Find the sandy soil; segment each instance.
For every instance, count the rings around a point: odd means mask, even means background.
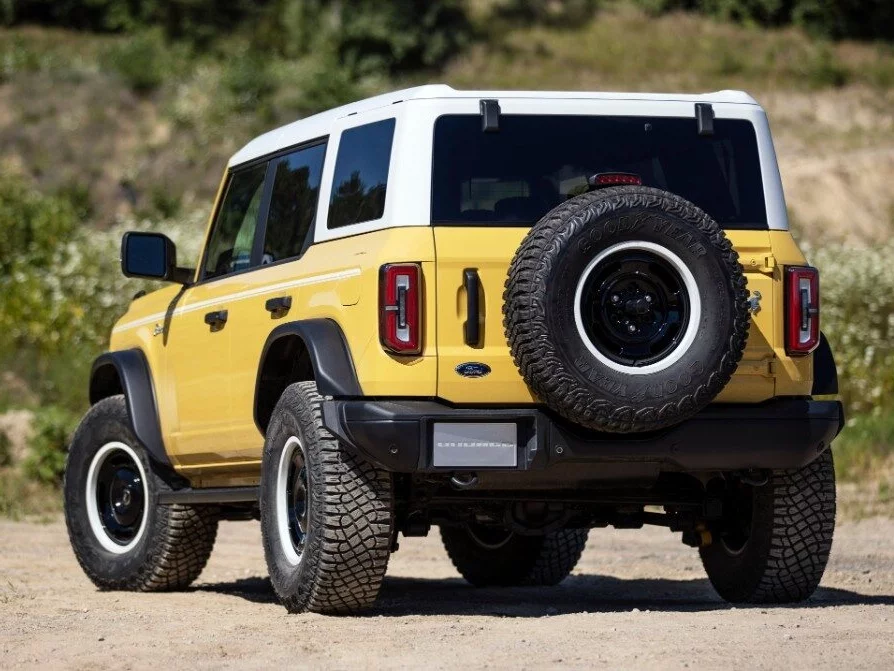
[[[878,518],[839,526],[831,564],[821,588],[809,602],[797,607],[733,608],[717,599],[706,580],[696,554],[663,529],[591,531],[589,545],[575,574],[558,587],[477,590],[460,581],[443,552],[438,536],[405,540],[393,560],[377,609],[363,617],[290,616],[275,602],[265,572],[257,524],[224,523],[213,558],[193,590],[177,594],[98,593],[84,577],[71,554],[62,522],[41,525],[0,521],[0,668],[256,668],[288,665],[321,668],[449,668],[464,667],[535,668],[562,666],[577,668],[821,668],[894,668],[894,521]]]

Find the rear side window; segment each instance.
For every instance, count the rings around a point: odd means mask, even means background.
[[[502,115],[498,132],[483,133],[479,115],[450,115],[440,117],[435,124],[432,196],[432,220],[434,224],[531,226],[552,208],[587,190],[587,178],[598,173],[621,172],[637,174],[644,185],[656,187],[679,195],[701,207],[726,228],[767,229],[766,215],[756,137],[753,125],[747,120],[714,119],[714,135],[699,136],[695,118]]]
[[[384,215],[386,191],[395,123],[393,118],[345,130],[342,134],[337,156],[327,225],[330,229],[378,219]]]
[[[203,279],[210,279],[249,268],[251,264],[251,257],[261,204],[266,164],[260,164],[248,169],[235,172],[230,178],[223,201],[218,212],[205,254]]]
[[[273,185],[267,221],[262,263],[270,263],[300,256],[306,246],[318,203],[321,175],[326,145],[318,144],[272,160]]]

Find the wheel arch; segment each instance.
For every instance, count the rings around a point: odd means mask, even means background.
[[[94,362],[91,372],[89,390],[89,398],[91,405],[105,398],[119,394],[124,394],[129,419],[134,434],[155,462],[165,466],[171,466],[171,462],[167,454],[162,436],[153,383],[148,363],[144,354],[141,350],[135,348],[101,354]]]
[[[320,395],[343,398],[363,396],[348,345],[341,327],[333,320],[325,318],[317,318],[283,324],[272,331],[265,342],[260,359],[256,381],[254,401],[254,421],[261,433],[265,434],[274,408],[284,390],[292,383],[304,381],[315,381]]]

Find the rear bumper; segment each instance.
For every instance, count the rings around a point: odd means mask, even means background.
[[[722,470],[799,468],[811,462],[829,446],[845,423],[840,402],[796,399],[778,399],[756,405],[711,405],[691,419],[660,432],[627,435],[605,434],[581,429],[535,407],[506,409],[455,407],[432,401],[396,400],[334,400],[323,402],[324,426],[367,459],[392,472],[448,472],[462,470],[544,471],[561,464],[654,464],[661,470],[693,472]],[[433,466],[433,424],[442,423],[512,422],[519,427],[516,466],[495,469],[455,465],[448,468]]]

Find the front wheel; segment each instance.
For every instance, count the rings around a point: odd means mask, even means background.
[[[323,427],[319,395],[314,382],[298,382],[286,388],[273,413],[268,427],[263,456],[260,505],[262,537],[268,569],[274,590],[289,613],[308,611],[331,614],[353,613],[371,606],[377,597],[389,561],[393,524],[393,501],[390,475],[352,453]]]
[[[458,571],[467,581],[476,586],[506,586],[529,585],[549,586],[556,585],[566,578],[579,560],[587,540],[588,529],[565,529],[537,536],[521,536],[505,528],[476,525],[468,525],[461,527],[441,527],[442,540],[449,557]]]
[[[87,576],[101,589],[151,591],[173,590],[187,587],[202,571],[212,551],[218,527],[218,514],[215,508],[174,504],[164,505],[158,503],[158,493],[169,488],[154,471],[145,451],[132,433],[124,396],[118,395],[98,401],[87,413],[76,431],[68,454],[64,482],[64,509],[69,538],[76,557]]]
[[[766,485],[756,487],[739,482],[731,486],[725,501],[724,521],[712,528],[712,543],[700,549],[702,561],[711,582],[721,597],[733,603],[785,603],[801,601],[811,596],[818,586],[828,561],[834,533],[836,506],[835,473],[831,450],[827,450],[813,462],[800,469],[774,471]]]

